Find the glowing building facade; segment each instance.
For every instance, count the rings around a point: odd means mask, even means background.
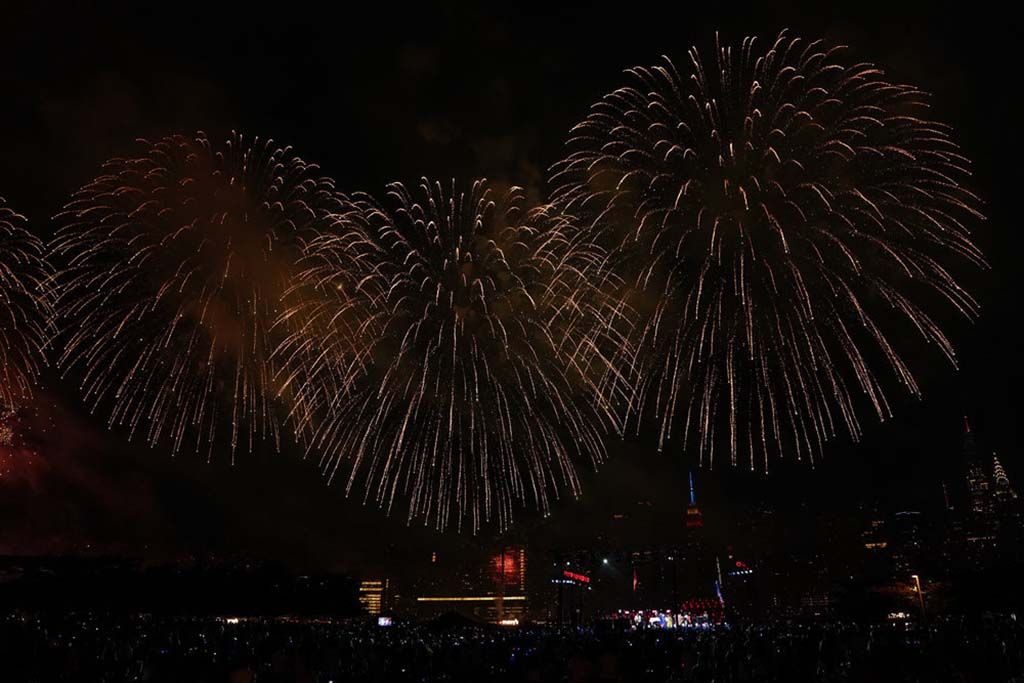
[[[372,616],[376,616],[387,610],[387,599],[389,595],[389,579],[371,579],[361,581],[359,585],[359,603],[368,614]]]

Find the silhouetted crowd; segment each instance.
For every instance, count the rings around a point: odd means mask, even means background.
[[[301,622],[253,620],[230,623],[221,619],[80,616],[44,617],[20,614],[0,618],[0,681],[116,681],[260,683],[369,681],[395,683],[419,681],[568,681],[692,681],[697,682],[816,681],[1024,681],[1024,630],[1015,618],[941,621],[924,630],[903,624],[877,625],[781,623],[697,630],[620,631],[609,628],[571,630],[398,624],[384,628],[363,622]]]

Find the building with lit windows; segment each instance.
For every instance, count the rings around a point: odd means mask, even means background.
[[[969,423],[965,416],[965,430],[963,446],[963,455],[965,462],[968,499],[968,506],[964,529],[964,536],[968,563],[976,568],[990,564],[994,558],[997,523],[993,493],[990,480],[985,471],[978,453],[977,445]]]
[[[923,554],[923,517],[919,511],[908,510],[894,513],[892,520],[892,557],[894,570],[900,575],[909,575],[920,570]]]
[[[429,576],[420,581],[414,603],[412,607],[417,618],[428,619],[446,614],[455,613],[474,620],[502,624],[517,623],[525,619],[528,604],[527,579],[527,549],[522,546],[503,546],[485,556],[483,561],[459,561],[451,566],[432,553]]]
[[[993,496],[996,506],[1000,508],[1004,508],[1012,504],[1017,500],[1017,496],[1004,469],[997,456],[993,455]]]
[[[389,579],[373,579],[360,581],[358,598],[360,604],[367,613],[372,616],[376,616],[387,610],[386,601],[389,595]]]

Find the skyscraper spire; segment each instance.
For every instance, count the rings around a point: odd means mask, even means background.
[[[997,539],[1000,527],[1000,509],[1005,510],[1012,506],[1000,504],[1005,501],[1012,500],[1008,482],[1000,464],[995,460],[995,476],[990,476],[988,466],[980,452],[966,416],[964,422],[963,452],[968,496],[968,507],[964,527],[967,555],[974,568],[989,566],[994,560],[997,549]],[[997,483],[1001,475],[1007,484],[1000,495],[1000,487]]]
[[[993,465],[994,479],[997,485],[1009,485],[1009,480],[1004,469],[999,461],[997,456],[993,452]]]
[[[694,476],[692,470],[689,473],[689,485],[690,489],[689,504],[686,513],[686,527],[689,529],[695,529],[703,527],[703,521],[702,514],[696,503]]]
[[[968,466],[977,459],[977,449],[975,439],[967,416],[965,414],[964,419],[963,454],[967,462]]]
[[[993,453],[993,468],[994,494],[998,502],[1002,503],[1016,499],[1016,494],[1011,487],[1009,479],[997,456]]]

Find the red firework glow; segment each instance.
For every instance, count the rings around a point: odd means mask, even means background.
[[[34,487],[40,474],[40,468],[46,466],[33,444],[33,439],[29,435],[32,431],[29,425],[34,409],[24,409],[16,410],[3,407],[0,411],[0,486],[22,483]]]

